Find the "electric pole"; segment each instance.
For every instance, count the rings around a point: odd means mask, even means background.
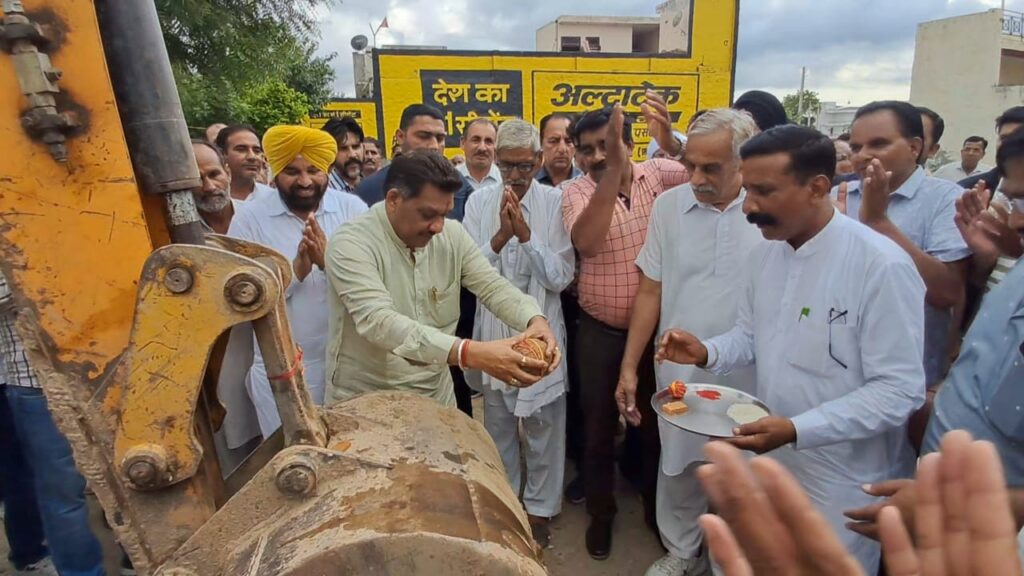
[[[801,67],[801,77],[800,88],[798,94],[797,118],[796,119],[798,124],[802,126],[804,125],[803,111],[804,95],[806,71],[806,67]]]

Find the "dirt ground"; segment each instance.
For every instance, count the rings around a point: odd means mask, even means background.
[[[619,477],[617,483],[617,494],[619,511],[614,528],[614,536],[611,556],[603,561],[595,561],[587,554],[584,541],[588,520],[584,505],[575,505],[565,502],[561,513],[552,523],[552,547],[545,551],[545,562],[552,576],[642,576],[649,565],[664,553],[655,535],[644,525],[641,498],[625,480]],[[91,515],[95,532],[100,539],[104,549],[109,576],[118,576],[120,563],[120,551],[113,539],[112,533],[105,525],[95,499],[91,497]],[[6,536],[0,540],[0,576],[9,576],[12,572],[6,560],[8,550]],[[571,463],[567,463],[566,483],[576,476]],[[482,405],[475,401],[476,414],[483,414]]]

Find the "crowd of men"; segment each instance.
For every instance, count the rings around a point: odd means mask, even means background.
[[[510,483],[521,499],[537,543],[546,548],[564,499],[585,506],[591,520],[581,543],[595,560],[610,556],[614,532],[643,527],[616,525],[615,467],[640,491],[646,524],[667,551],[645,572],[650,576],[710,575],[712,555],[728,549],[728,528],[704,517],[710,504],[728,508],[723,471],[745,472],[728,449],[669,424],[654,413],[650,397],[676,380],[724,385],[756,395],[772,414],[736,428],[725,443],[775,460],[849,562],[871,575],[880,567],[879,527],[887,504],[913,519],[919,486],[913,479],[919,456],[939,451],[944,434],[961,429],[996,445],[1017,522],[1024,483],[1024,343],[1024,244],[1024,106],[1009,109],[997,119],[995,167],[982,165],[989,142],[975,135],[964,141],[960,160],[929,175],[923,165],[939,151],[944,121],[933,111],[897,101],[872,102],[858,110],[849,133],[834,139],[787,121],[782,105],[772,95],[754,90],[730,107],[701,110],[684,126],[674,125],[663,98],[649,91],[641,112],[652,138],[645,161],[635,162],[632,121],[619,107],[544,117],[540,122],[475,120],[464,127],[460,163],[443,157],[447,128],[441,111],[419,103],[404,109],[391,156],[351,118],[330,119],[321,129],[277,125],[261,136],[245,125],[214,125],[192,144],[203,185],[193,196],[207,230],[272,247],[292,262],[294,279],[286,289],[288,312],[311,397],[319,406],[381,390],[415,392],[473,415],[472,396],[481,395],[484,425],[498,448]],[[35,517],[8,498],[6,520],[15,568],[34,567],[49,553],[61,574],[101,574],[97,545],[88,530],[80,477],[54,454],[43,454],[25,438],[60,438],[33,411],[46,405],[6,315],[0,333],[7,376],[4,441],[21,447],[23,461],[4,463],[5,494],[32,492],[24,474],[7,479],[6,471],[36,469]],[[221,440],[228,454],[243,454],[281,425],[268,377],[250,328],[234,328],[220,379],[220,395],[228,410]],[[512,347],[526,336],[544,341],[545,359],[530,358]],[[566,459],[574,461],[578,476],[566,483]],[[770,471],[770,490],[789,486]],[[37,408],[19,408],[29,395]]]

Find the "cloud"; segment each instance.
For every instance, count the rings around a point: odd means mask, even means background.
[[[741,4],[737,60],[736,93],[760,87],[780,96],[798,90],[802,65],[808,68],[807,88],[819,92],[824,100],[858,104],[877,98],[908,98],[916,28],[918,23],[1000,7],[1001,0],[743,0]],[[337,52],[335,93],[354,95],[350,38],[358,34],[369,36],[386,15],[390,27],[379,31],[376,44],[442,45],[454,49],[503,50],[534,50],[536,29],[563,14],[654,16],[655,0],[522,0],[515,2],[499,0],[344,0],[322,20],[320,53]],[[1007,8],[1024,11],[1024,0],[1007,0]]]

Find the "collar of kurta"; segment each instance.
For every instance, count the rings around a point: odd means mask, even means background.
[[[294,215],[284,202],[280,191],[275,190],[276,193],[267,197],[266,202],[269,216]],[[315,213],[318,215],[337,212],[341,209],[337,198],[331,192],[333,188],[328,187]],[[344,193],[337,190],[336,193]]]
[[[694,192],[689,184],[685,184],[686,188],[686,193],[682,199],[682,203],[681,207],[684,214],[699,206],[707,208],[716,211],[720,210],[709,204],[701,202],[697,199]],[[738,195],[726,208],[723,213],[735,208],[738,205],[742,205],[746,195],[746,189],[741,187]]]
[[[817,252],[821,250],[823,245],[827,244],[828,240],[842,224],[841,220],[844,218],[835,207],[833,209],[832,216],[823,229],[793,252],[794,256],[801,259],[805,259],[814,256]],[[786,244],[792,251],[792,246],[787,242]]]
[[[387,215],[385,202],[378,202],[369,209],[375,216],[379,224],[383,229],[388,237],[399,251],[404,254],[418,254],[425,248],[410,248],[396,233]]]

